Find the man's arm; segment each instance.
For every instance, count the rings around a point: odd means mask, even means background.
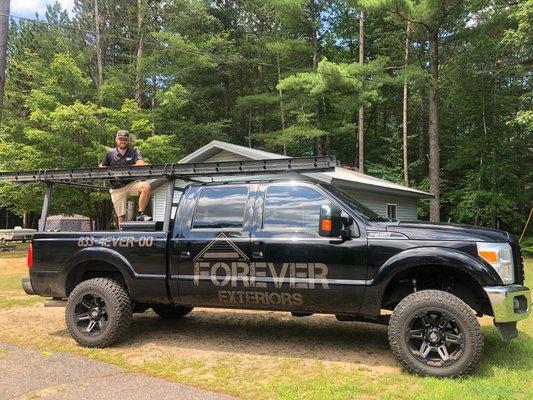
[[[139,150],[136,150],[135,153],[135,161],[134,165],[136,166],[145,165],[143,158]]]
[[[109,152],[107,152],[99,165],[99,167],[106,167],[110,165],[109,160]]]

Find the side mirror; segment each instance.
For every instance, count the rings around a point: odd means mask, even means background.
[[[331,204],[326,205],[321,206],[319,222],[319,235],[326,237],[332,237],[336,238],[340,236],[343,230],[343,220],[342,211],[338,206]]]

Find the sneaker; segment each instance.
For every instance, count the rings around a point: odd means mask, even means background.
[[[138,221],[151,221],[152,219],[152,217],[151,217],[139,212],[137,215],[135,220]]]

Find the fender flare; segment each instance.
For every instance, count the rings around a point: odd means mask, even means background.
[[[396,254],[384,263],[379,269],[370,281],[370,285],[380,289],[381,295],[389,283],[397,274],[413,267],[432,267],[436,266],[449,267],[467,274],[482,286],[493,285],[503,285],[502,280],[494,269],[487,263],[459,250],[448,248],[435,246],[433,247],[423,247],[406,250]]]
[[[66,285],[69,278],[72,274],[76,266],[84,262],[93,261],[101,261],[113,265],[123,276],[127,287],[130,288],[133,280],[136,279],[137,275],[128,260],[122,255],[116,251],[111,249],[98,247],[98,248],[87,247],[76,252],[64,265],[64,272],[63,291],[67,291]]]

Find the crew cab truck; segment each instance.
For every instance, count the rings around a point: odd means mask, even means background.
[[[167,201],[166,222],[128,222],[117,232],[40,232],[35,235],[28,253],[29,277],[22,280],[26,293],[56,298],[66,298],[66,321],[69,332],[81,346],[106,348],[125,336],[132,321],[132,314],[150,308],[163,319],[183,319],[195,306],[287,311],[298,317],[319,313],[335,314],[339,320],[387,323],[391,350],[406,369],[422,375],[455,376],[471,372],[481,357],[484,339],[476,316],[490,315],[503,339],[509,340],[517,336],[516,323],[530,314],[530,290],[524,286],[523,263],[516,238],[503,231],[472,226],[391,220],[380,217],[353,198],[332,186],[310,181],[292,180],[192,183],[184,189],[178,204]],[[168,200],[174,198],[169,185]]]

